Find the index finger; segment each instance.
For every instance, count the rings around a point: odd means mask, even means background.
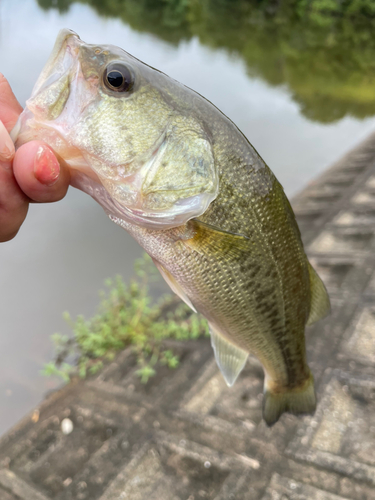
[[[22,107],[17,100],[7,80],[4,75],[0,73],[0,119],[5,126],[9,133],[14,126],[17,120],[19,115],[22,111]]]

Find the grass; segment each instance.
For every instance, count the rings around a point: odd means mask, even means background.
[[[42,373],[47,376],[58,376],[68,382],[72,376],[86,377],[97,373],[107,363],[114,359],[117,353],[130,346],[135,354],[138,366],[136,373],[144,384],[154,375],[158,364],[165,365],[172,369],[179,365],[179,358],[172,350],[165,347],[164,340],[171,339],[183,341],[208,335],[208,327],[205,318],[192,312],[188,306],[181,302],[172,294],[165,295],[157,302],[151,297],[149,284],[161,278],[150,257],[146,254],[135,262],[135,278],[127,285],[119,275],[113,280],[106,280],[106,291],[100,292],[101,300],[97,314],[88,321],[81,315],[74,321],[68,312],[63,315],[73,331],[71,336],[56,334],[52,336],[56,354],[54,360],[45,365]]]

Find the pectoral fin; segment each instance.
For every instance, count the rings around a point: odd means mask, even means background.
[[[220,254],[222,258],[235,259],[240,257],[252,251],[257,251],[255,242],[243,235],[231,233],[205,223],[196,219],[191,219],[188,223],[188,228],[192,231],[193,237],[182,241],[184,245],[203,255]]]
[[[321,279],[313,268],[309,262],[308,265],[310,281],[311,297],[309,319],[308,317],[307,325],[311,325],[320,319],[326,316],[330,311],[330,302],[328,294],[324,284]]]
[[[248,357],[248,353],[230,342],[213,327],[210,325],[211,342],[214,352],[216,361],[221,372],[228,386],[232,386],[245,365]]]

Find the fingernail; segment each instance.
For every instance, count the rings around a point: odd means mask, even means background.
[[[37,151],[34,161],[34,174],[37,180],[43,184],[49,186],[51,186],[56,183],[59,177],[60,171],[60,166],[54,154],[51,149],[47,146],[40,146]]]
[[[0,160],[5,162],[9,162],[13,159],[15,152],[15,150],[13,142],[10,137],[3,123],[0,120]]]

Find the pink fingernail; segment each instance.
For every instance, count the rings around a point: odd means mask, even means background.
[[[51,149],[47,146],[40,146],[36,154],[34,161],[34,174],[37,180],[43,184],[49,186],[51,186],[56,183],[59,177],[60,171],[60,166],[54,154]]]
[[[0,161],[8,162],[12,160],[14,156],[15,152],[15,150],[13,142],[10,137],[3,123],[0,120]]]

